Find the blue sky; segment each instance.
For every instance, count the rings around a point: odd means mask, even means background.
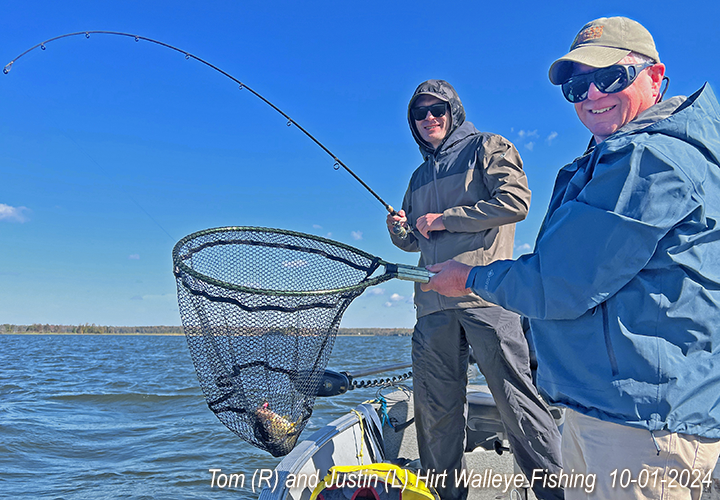
[[[415,264],[418,256],[395,249],[386,234],[384,207],[343,170],[334,170],[331,158],[272,109],[219,73],[166,48],[125,37],[96,35],[57,40],[22,57],[0,83],[0,323],[41,323],[121,325],[180,324],[170,253],[175,242],[193,231],[227,225],[253,225],[283,228],[331,237],[391,261]],[[563,54],[584,22],[603,16],[624,15],[640,21],[652,32],[671,81],[668,95],[691,94],[706,82],[720,89],[718,7],[716,2],[613,1],[597,2],[410,2],[72,1],[3,0],[1,4],[0,65],[5,65],[31,46],[64,33],[91,30],[121,31],[163,41],[212,62],[266,97],[321,141],[391,205],[399,206],[410,175],[422,160],[405,122],[406,103],[419,82],[440,77],[455,85],[470,120],[481,130],[502,134],[515,143],[523,157],[533,197],[529,218],[516,226],[516,256],[531,248],[548,202],[556,171],[582,153],[590,137],[560,93],[546,78],[549,64]],[[412,327],[412,284],[395,280],[365,292],[345,313],[343,327]]]

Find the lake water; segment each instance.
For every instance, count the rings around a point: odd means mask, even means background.
[[[198,384],[185,339],[181,336],[64,335],[0,335],[0,498],[67,499],[158,499],[258,498],[249,488],[238,490],[211,488],[211,469],[251,476],[257,470],[274,468],[280,459],[247,444],[222,425],[207,406]],[[410,361],[410,337],[344,337],[337,338],[329,367],[337,371],[353,371],[371,367]],[[375,397],[376,389],[356,389],[338,397],[317,399],[314,411],[301,439],[348,411],[360,402]]]

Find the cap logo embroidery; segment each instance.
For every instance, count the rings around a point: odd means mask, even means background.
[[[601,37],[603,33],[603,26],[601,25],[599,26],[592,26],[587,28],[583,30],[577,35],[575,43],[572,45],[583,43],[592,40],[597,39]]]

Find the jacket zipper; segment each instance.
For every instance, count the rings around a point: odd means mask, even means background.
[[[602,302],[601,306],[603,329],[606,347],[611,367],[612,375],[617,376],[619,372],[617,361],[613,347],[610,337],[609,326],[609,316],[606,302]]]
[[[436,198],[436,212],[439,212],[440,208],[440,199],[439,192],[437,186],[437,177],[438,163],[436,154],[431,154],[432,161],[433,183],[434,190]],[[432,238],[431,233],[428,233],[433,250],[433,257],[434,263],[438,263],[437,243],[436,239]],[[442,295],[437,294],[440,310],[444,309],[444,300]]]

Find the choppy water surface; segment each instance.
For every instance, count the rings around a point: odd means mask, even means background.
[[[184,336],[0,335],[0,498],[105,499],[153,499],[258,498],[249,488],[228,490],[210,487],[211,469],[251,476],[257,470],[274,468],[280,460],[247,444],[224,427],[207,407],[197,381]],[[337,337],[329,368],[350,371],[410,360],[410,337]],[[375,394],[375,389],[359,389],[334,398],[318,398],[311,419],[301,439]]]

